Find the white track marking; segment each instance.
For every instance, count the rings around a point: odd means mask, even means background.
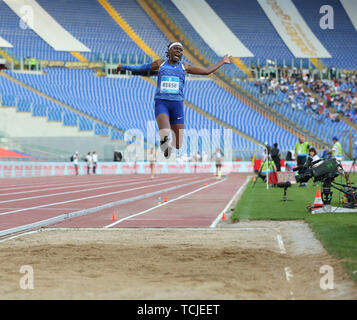
[[[286,254],[286,251],[284,243],[281,235],[279,233],[276,237],[277,239],[280,250],[280,251],[282,254]],[[287,267],[284,268],[285,275],[286,279],[287,282],[291,284],[291,278],[293,278],[293,274],[291,268],[287,266]],[[293,300],[295,300],[294,294],[293,290],[290,289],[290,293],[292,301]]]
[[[155,186],[166,185],[164,184],[174,183],[170,180],[169,182],[166,182],[153,185],[147,185],[140,187],[128,189],[121,190],[119,191],[113,192],[97,195],[81,198],[73,199],[65,201],[57,202],[52,203],[38,206],[31,207],[18,209],[18,210],[9,211],[0,213],[0,216],[19,212],[31,210],[41,208],[53,206],[57,205],[62,204],[70,203],[80,201],[96,198],[112,195],[121,193],[126,192],[138,190],[148,188]],[[191,179],[187,178],[186,179],[176,180],[176,182],[177,182],[189,180]]]
[[[42,183],[44,182],[30,184],[30,185],[27,184],[23,185],[19,184],[17,185],[13,185],[3,186],[5,187],[0,190],[11,190],[26,189],[30,189],[36,187],[44,187],[61,186],[78,185],[82,186],[84,182],[85,183],[92,183],[98,181],[96,180],[88,180],[83,181],[72,182],[52,183],[54,184],[48,183]],[[116,182],[119,180],[117,179],[112,179],[108,180],[104,182]],[[104,181],[102,179],[101,182],[102,182]]]
[[[57,193],[49,194],[42,195],[29,197],[13,199],[1,201],[0,200],[0,204],[27,200],[43,198],[62,195],[78,193],[89,191],[98,190],[117,187],[133,185],[137,184],[141,184],[145,181],[142,180],[141,181],[137,181],[124,184],[122,183],[114,185],[99,187],[90,188],[77,190],[73,191],[69,191]],[[171,179],[169,180],[165,180],[168,181],[173,181],[176,179]]]
[[[233,197],[227,205],[214,221],[211,225],[210,228],[215,228],[220,220],[221,220],[223,213],[227,211],[233,201],[239,194],[244,188],[250,180],[250,177],[247,177],[247,178],[243,185],[241,186]],[[280,249],[280,253],[285,254],[286,254],[286,251],[284,243],[281,235],[277,234],[276,238]],[[284,269],[285,273],[286,281],[289,282],[293,276],[292,272],[290,267],[285,267]],[[290,289],[290,294],[292,298],[292,300],[295,300],[294,296],[294,292]],[[258,228],[241,228],[244,229],[249,230],[253,230],[260,229]],[[221,230],[232,230],[231,228],[221,228]],[[261,229],[275,229],[276,231],[276,228],[260,228]],[[239,230],[239,228],[234,228],[233,230]],[[215,230],[220,230],[220,228],[216,228]]]
[[[216,227],[218,223],[221,219],[223,215],[223,213],[225,213],[230,206],[233,201],[242,191],[248,183],[250,181],[250,177],[247,177],[245,182],[244,182],[242,186],[240,186],[240,187],[232,198],[223,210],[218,216],[212,223],[210,226],[210,228],[214,228]]]
[[[85,207],[72,208],[70,207],[61,207],[59,208],[38,208],[38,210],[55,211],[61,211],[66,210],[73,211],[85,209]],[[16,210],[19,208],[17,207],[1,207],[2,210]]]
[[[207,178],[205,179],[200,179],[190,180],[189,182],[181,184],[176,184],[175,186],[164,189],[162,189],[132,197],[104,204],[99,206],[73,212],[67,213],[62,214],[48,219],[42,220],[32,223],[4,230],[0,230],[0,237],[20,232],[23,232],[27,230],[36,229],[52,224],[66,220],[96,212],[117,206],[135,201],[141,200],[161,193],[179,189],[200,183],[205,181],[212,180],[212,178]]]
[[[47,185],[42,185],[45,187],[43,188],[34,190],[34,186],[27,188],[32,188],[32,190],[8,193],[0,193],[0,197],[5,196],[12,195],[16,195],[26,193],[33,193],[37,192],[53,190],[74,188],[79,187],[83,187],[83,183],[78,184],[79,183],[74,184],[58,184],[63,186],[60,187],[56,187],[52,188]],[[133,182],[133,179],[127,180],[121,180],[118,179],[114,180],[102,182],[92,183],[90,184],[97,186],[110,183],[120,183]],[[134,181],[139,181],[144,182],[148,180],[146,179],[140,180],[138,179]],[[15,189],[21,189],[23,188],[19,187]]]
[[[286,254],[286,250],[283,242],[282,237],[279,233],[276,237],[278,242],[278,245],[280,249],[280,251],[282,254]]]
[[[106,226],[103,227],[105,228],[109,228],[118,224],[126,220],[128,220],[132,218],[146,213],[151,211],[168,204],[186,197],[197,192],[210,187],[217,184],[222,182],[226,180],[224,179],[222,180],[203,187],[201,187],[190,192],[173,199],[145,210],[118,220],[118,221],[115,222]]]
[[[292,272],[290,267],[285,267],[284,270],[285,270],[286,280],[289,282],[292,277],[293,277]]]
[[[290,267],[285,267],[284,269],[287,283],[288,281],[289,283],[292,277],[293,279],[293,276],[292,271]],[[291,289],[290,292],[290,294],[292,298],[292,300],[295,300],[294,293]]]
[[[200,227],[196,228],[192,227],[178,228],[164,227],[159,229],[162,231],[180,230],[191,231],[210,231],[214,232],[217,231],[222,232],[237,231],[266,230],[274,230],[274,228],[268,227],[264,228],[264,227],[239,228],[215,228],[215,229],[207,227]],[[48,227],[40,230],[47,231],[65,231],[72,230],[70,231],[76,230],[80,231],[81,230],[90,230],[94,231],[103,230],[115,230],[120,233],[120,229],[116,228],[98,227],[62,227],[54,228]],[[152,227],[136,227],[135,230],[139,229],[140,230],[147,230],[158,231],[158,228]],[[123,229],[129,230],[134,230],[133,228],[120,228]]]

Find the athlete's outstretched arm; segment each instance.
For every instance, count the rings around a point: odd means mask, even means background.
[[[221,61],[214,65],[212,65],[206,68],[205,67],[193,66],[187,63],[184,63],[184,66],[187,73],[199,75],[208,75],[214,72],[222,66],[222,65],[227,64],[231,64],[232,62],[232,57],[230,56],[224,56]]]
[[[119,73],[120,70],[127,70],[136,72],[147,71],[155,71],[159,70],[160,65],[164,62],[163,61],[162,59],[157,59],[159,60],[156,60],[151,63],[144,64],[140,65],[127,65],[119,64],[117,68],[116,69],[116,74]]]

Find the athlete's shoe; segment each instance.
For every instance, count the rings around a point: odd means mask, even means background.
[[[164,154],[164,157],[167,159],[169,159],[171,155],[171,149],[172,149],[169,143],[168,137],[166,136],[165,135],[164,140],[160,141],[160,147]]]

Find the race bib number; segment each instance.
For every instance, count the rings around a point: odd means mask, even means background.
[[[160,92],[163,93],[178,94],[179,92],[179,79],[178,77],[170,76],[163,76],[161,80],[161,83]]]

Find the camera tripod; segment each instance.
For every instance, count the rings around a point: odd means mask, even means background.
[[[331,188],[333,188],[345,194],[347,198],[347,202],[344,206],[345,208],[349,208],[353,209],[353,208],[357,207],[357,187],[355,187],[351,185],[338,183],[334,181],[334,178],[324,179],[322,186],[322,201],[324,205],[329,205],[331,204],[332,196],[333,192],[332,194]],[[341,188],[337,186],[341,186],[345,189],[341,189]]]
[[[265,178],[266,180],[267,189],[269,189],[269,177],[270,171],[269,173],[270,166],[269,164],[273,161],[271,157],[269,147],[266,148],[267,154],[264,160],[261,164],[260,168],[257,174],[257,176],[254,182],[252,187],[254,188],[257,180],[258,178],[262,178],[263,180],[263,177],[261,173],[262,171],[262,169],[267,162],[267,173]],[[273,168],[273,173],[277,174],[274,166],[273,164],[272,170]]]
[[[283,188],[284,188],[284,192],[283,199],[281,201],[285,202],[289,201],[293,201],[288,199],[287,198],[287,189],[291,186],[291,182],[289,181],[285,182],[278,182],[277,185],[278,187]]]

